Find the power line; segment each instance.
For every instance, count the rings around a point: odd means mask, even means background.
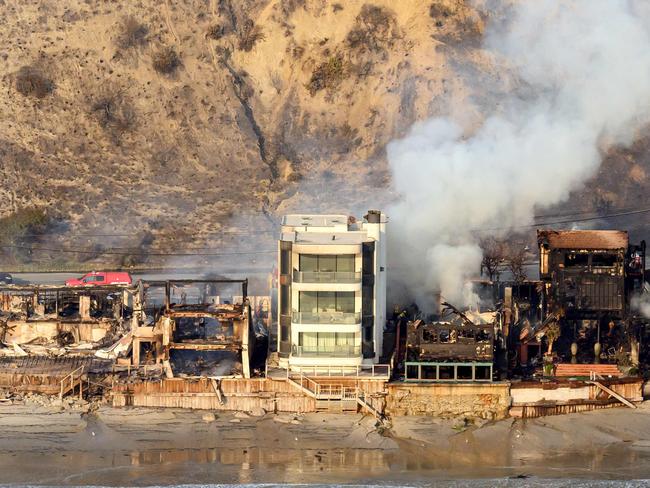
[[[615,218],[625,216],[642,214],[650,212],[650,208],[634,210],[629,211],[590,217],[576,218],[561,220],[557,220],[544,222],[540,222],[532,224],[517,225],[508,227],[502,227],[479,229],[473,229],[474,231],[481,232],[495,231],[522,228],[531,228],[545,226],[568,223],[582,222],[607,219]]]
[[[558,213],[538,214],[533,217],[536,219],[557,218],[586,215],[591,215],[595,217],[599,215],[598,211],[590,210],[583,211],[578,211],[572,212]],[[624,212],[638,210],[639,203],[648,203],[646,202],[637,202],[637,205],[633,207],[624,207],[616,209],[610,209],[611,211],[618,212]]]

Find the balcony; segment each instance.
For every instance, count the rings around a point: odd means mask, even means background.
[[[292,314],[292,323],[301,324],[343,324],[352,325],[361,323],[361,313],[330,312],[322,312],[318,313],[308,312],[300,312],[294,311]]]
[[[359,283],[361,280],[361,272],[326,272],[304,271],[293,270],[293,281],[297,283],[329,283],[350,284]]]
[[[349,345],[338,345],[326,346],[322,345],[308,346],[300,346],[294,345],[292,349],[292,355],[296,357],[336,357],[340,358],[349,357],[357,357],[361,355],[361,350],[359,346]]]

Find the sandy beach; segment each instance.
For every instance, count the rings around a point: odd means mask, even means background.
[[[351,483],[417,484],[435,481],[479,479],[491,480],[525,477],[529,479],[650,479],[650,402],[634,410],[622,408],[521,421],[512,419],[478,425],[461,419],[447,420],[424,417],[397,417],[384,427],[368,416],[328,414],[284,415],[267,414],[255,417],[250,414],[178,410],[92,408],[82,405],[65,408],[30,404],[0,406],[0,469],[3,484],[88,485],[162,485],[224,483]]]

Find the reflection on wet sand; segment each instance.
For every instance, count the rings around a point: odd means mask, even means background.
[[[152,449],[128,451],[58,451],[0,453],[0,471],[9,463],[18,466],[34,466],[28,474],[3,481],[19,483],[28,481],[51,484],[92,485],[155,485],[197,483],[332,483],[381,481],[400,484],[436,479],[501,479],[524,475],[545,478],[643,478],[643,467],[650,459],[650,451],[646,449],[635,449],[628,446],[611,446],[583,452],[567,452],[544,458],[538,458],[509,463],[504,451],[497,446],[490,452],[478,455],[469,448],[464,454],[457,450],[446,451],[410,443],[393,450],[369,449],[314,449],[242,448]]]
[[[445,479],[506,478],[523,475],[539,477],[590,478],[595,476],[606,479],[639,477],[643,474],[638,469],[650,460],[650,452],[618,446],[605,447],[586,452],[564,452],[552,457],[527,460],[519,463],[509,463],[503,450],[495,446],[494,451],[477,456],[470,452],[438,451],[430,446],[416,450],[404,446],[398,450],[360,449],[333,449],[311,450],[246,448],[242,449],[217,448],[149,450],[113,453],[108,461],[112,468],[110,472],[92,469],[101,453],[80,453],[80,458],[70,452],[69,457],[76,458],[79,472],[60,482],[76,484],[119,484],[127,480],[146,480],[146,484],[163,484],[170,478],[194,483],[215,482],[250,483],[277,482],[281,483],[356,482],[367,482],[379,480],[398,482],[412,482],[425,479]]]
[[[317,450],[271,449],[253,447],[242,449],[214,448],[199,449],[134,451],[130,453],[130,466],[205,464],[215,464],[236,469],[238,475],[237,482],[242,483],[255,482],[254,471],[265,471],[282,472],[289,478],[301,479],[306,474],[338,473],[347,477],[381,477],[389,472],[394,461],[391,452],[377,449],[321,449]]]

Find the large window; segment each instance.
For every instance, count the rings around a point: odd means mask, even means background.
[[[329,292],[321,291],[317,292],[309,291],[301,291],[299,294],[299,311],[313,313],[332,312],[355,313],[355,292]]]
[[[300,271],[305,272],[353,272],[355,263],[355,255],[319,255],[301,254],[299,262]]]
[[[355,345],[355,333],[333,333],[311,332],[299,333],[299,343],[294,353],[300,355],[318,355],[341,356],[352,356],[360,354],[360,348]]]

